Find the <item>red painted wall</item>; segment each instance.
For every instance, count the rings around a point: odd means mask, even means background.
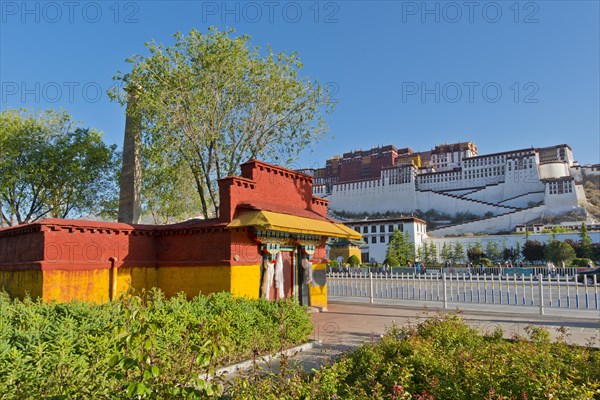
[[[233,220],[237,206],[249,205],[259,209],[287,213],[314,218],[327,215],[323,207],[313,202],[312,190],[313,178],[307,175],[262,162],[254,160],[241,165],[242,176],[225,178],[219,181],[220,195],[220,219],[225,222]]]
[[[258,161],[251,161],[242,165],[242,177],[226,178],[220,181],[220,218],[209,220],[194,220],[167,226],[135,225],[92,221],[50,219],[27,225],[0,229],[0,269],[59,269],[86,270],[111,268],[111,256],[115,258],[117,267],[220,265],[242,265],[259,264],[261,259],[258,245],[250,236],[247,229],[226,230],[226,224],[232,220],[238,207],[251,207],[319,219],[326,219],[328,201],[312,196],[312,178],[300,173]],[[324,242],[317,252],[320,258],[325,258]]]

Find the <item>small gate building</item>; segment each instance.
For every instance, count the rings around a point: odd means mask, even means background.
[[[359,233],[327,217],[328,202],[313,195],[313,178],[308,175],[252,159],[241,166],[241,176],[224,178],[219,181],[219,217],[207,220],[195,219],[171,225],[139,225],[77,220],[49,219],[33,223],[0,229],[0,286],[13,297],[22,298],[26,296],[51,301],[65,302],[79,300],[102,303],[129,292],[137,293],[155,287],[161,289],[168,297],[182,291],[189,297],[223,291],[251,298],[296,298],[302,304],[323,308],[327,306],[325,241],[330,237],[354,240],[362,238]]]

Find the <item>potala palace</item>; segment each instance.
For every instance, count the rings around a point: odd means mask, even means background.
[[[414,152],[409,148],[399,149],[392,145],[347,153],[327,160],[324,168],[301,170],[314,177],[314,194],[330,201],[330,209],[334,212],[362,213],[391,212],[409,213],[432,210],[449,215],[467,212],[480,216],[480,220],[450,225],[427,233],[432,236],[471,233],[491,233],[511,231],[518,225],[529,223],[545,216],[556,216],[578,211],[585,220],[586,197],[581,183],[584,178],[600,175],[600,165],[580,165],[574,160],[571,147],[566,144],[540,148],[528,148],[483,155],[479,155],[475,144],[471,142],[437,145],[432,151]]]

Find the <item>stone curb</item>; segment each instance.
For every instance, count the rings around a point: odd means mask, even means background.
[[[256,361],[252,360],[248,360],[217,369],[214,375],[219,376],[248,369],[253,366],[255,362],[258,364],[263,364],[280,357],[284,355],[287,356],[291,356],[297,353],[309,350],[321,345],[323,344],[319,341],[310,341],[310,342],[288,349],[278,352],[274,354],[257,357]]]

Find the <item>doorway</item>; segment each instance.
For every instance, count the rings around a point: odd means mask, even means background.
[[[290,247],[282,247],[281,252],[283,265],[284,293],[284,298],[296,298],[301,305],[309,306],[310,304],[309,287],[305,280],[304,271],[301,264],[300,253],[296,247]],[[274,279],[270,289],[270,299],[278,299],[277,295],[277,291],[275,287],[275,281]]]

